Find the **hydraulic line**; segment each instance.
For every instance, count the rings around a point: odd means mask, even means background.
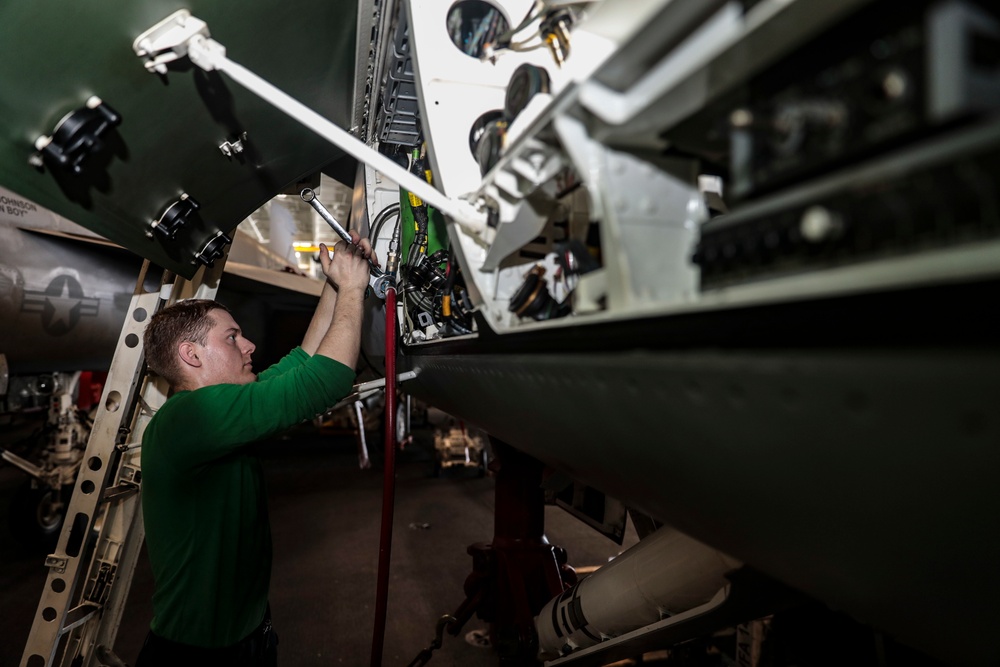
[[[399,220],[400,210],[399,204],[394,204],[381,211],[375,218],[371,226],[370,241],[374,250],[378,242],[382,227],[389,218],[394,214]]]
[[[395,276],[398,257],[398,227],[390,247],[386,275],[390,277],[385,298],[386,319],[385,326],[385,370],[384,453],[383,497],[374,628],[371,656],[371,667],[381,667],[386,623],[395,487],[396,405],[396,295]]]

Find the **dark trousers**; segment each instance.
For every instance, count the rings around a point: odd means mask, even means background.
[[[278,638],[271,625],[269,608],[262,623],[251,634],[236,644],[222,648],[203,648],[177,642],[161,637],[150,631],[138,656],[135,667],[277,667],[277,650]]]

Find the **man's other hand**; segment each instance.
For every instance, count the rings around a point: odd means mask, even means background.
[[[339,241],[334,245],[332,258],[325,244],[320,244],[320,261],[323,272],[334,287],[340,290],[350,290],[354,289],[364,291],[369,283],[369,266],[367,261],[370,256],[377,265],[377,261],[367,238],[363,239],[354,231],[349,231],[352,238],[352,244],[347,244],[344,240]]]

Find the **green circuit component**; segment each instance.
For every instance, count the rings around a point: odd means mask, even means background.
[[[401,229],[400,233],[401,251],[401,258],[409,257],[409,248],[413,244],[416,233],[414,210],[410,200],[410,192],[400,187],[400,203]],[[428,206],[428,237],[426,253],[429,255],[440,249],[449,247],[449,242],[446,224],[442,214],[432,207]]]

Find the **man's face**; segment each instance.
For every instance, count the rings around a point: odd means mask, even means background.
[[[210,316],[214,323],[206,337],[206,345],[198,345],[205,372],[206,384],[244,384],[256,381],[256,374],[252,371],[251,356],[255,349],[255,345],[243,336],[239,326],[228,312],[218,309],[210,311]]]

